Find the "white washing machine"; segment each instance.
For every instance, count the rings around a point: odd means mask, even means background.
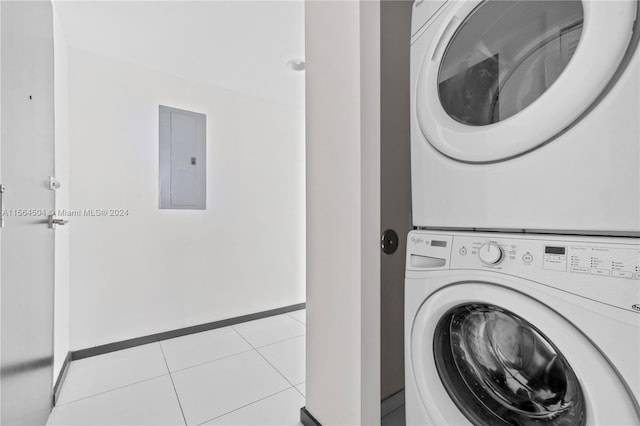
[[[559,236],[488,233],[457,233],[414,231],[408,237],[405,296],[405,329],[406,413],[407,425],[551,425],[555,426],[604,425],[640,425],[640,240],[631,238]]]
[[[640,235],[640,60],[638,50],[640,11],[637,0],[580,1],[510,0],[424,1],[414,3],[411,54],[411,127],[413,214],[413,226],[432,228],[551,231],[568,234]]]

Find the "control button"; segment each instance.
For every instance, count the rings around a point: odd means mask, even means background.
[[[634,274],[634,278],[636,279],[640,279],[640,272],[635,272]]]
[[[463,256],[467,254],[468,252],[466,248],[466,247],[463,246],[459,251],[460,255],[464,255]]]
[[[609,270],[601,269],[596,269],[594,268],[590,270],[590,274],[597,275],[605,276],[609,276],[610,275],[610,271]]]
[[[629,271],[612,271],[611,274],[613,277],[626,278],[633,278],[633,273]]]
[[[533,256],[528,252],[522,256],[522,260],[526,263],[531,263],[533,260]]]
[[[481,261],[488,265],[494,265],[500,263],[503,259],[504,253],[501,247],[495,244],[489,243],[481,246],[478,253]]]
[[[589,273],[589,269],[585,267],[572,267],[571,270],[571,272],[584,273]]]

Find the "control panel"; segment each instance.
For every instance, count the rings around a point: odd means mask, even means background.
[[[635,238],[581,237],[562,237],[547,235],[506,234],[490,233],[462,233],[450,234],[441,232],[414,231],[408,235],[407,271],[420,271],[444,269],[455,270],[476,270],[491,271],[524,278],[627,309],[640,312],[640,240]]]
[[[495,238],[488,239],[456,236],[453,242],[453,248],[451,264],[455,267],[466,267],[516,271],[522,268],[539,268],[552,271],[640,280],[640,247],[622,247],[610,244],[594,245],[580,242]]]

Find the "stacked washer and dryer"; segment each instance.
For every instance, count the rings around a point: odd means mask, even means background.
[[[640,425],[640,115],[639,1],[544,0],[416,1],[413,8],[411,58],[411,127],[413,218],[414,231],[408,235],[405,290],[405,327],[406,417],[408,425]]]

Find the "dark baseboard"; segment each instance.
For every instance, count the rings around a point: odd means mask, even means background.
[[[300,410],[300,422],[305,426],[322,426],[320,422],[316,419],[309,412],[306,408],[307,407],[302,407]]]
[[[78,350],[71,352],[71,360],[73,361],[116,351],[146,344],[210,330],[234,325],[245,322],[294,311],[306,308],[306,303],[301,303],[270,310],[212,322],[183,328],[154,334],[102,345],[90,348]]]
[[[55,383],[53,390],[53,406],[56,405],[59,398],[59,395],[67,375],[72,358],[72,353],[73,352],[69,351],[66,356],[64,361],[60,372]]]

